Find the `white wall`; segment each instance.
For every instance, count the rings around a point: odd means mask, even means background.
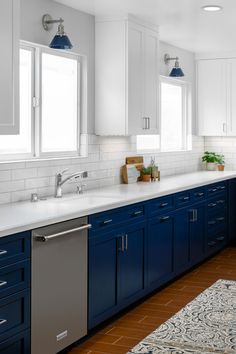
[[[236,137],[205,137],[205,150],[207,151],[211,151],[222,154],[225,156],[225,169],[228,170],[236,170]]]
[[[7,203],[30,199],[31,193],[37,192],[41,196],[50,196],[54,195],[55,174],[68,167],[70,173],[80,170],[85,170],[89,171],[89,177],[86,181],[88,189],[97,188],[120,183],[120,167],[124,164],[126,156],[132,156],[136,154],[136,137],[98,137],[93,135],[94,127],[94,17],[66,7],[50,0],[21,0],[21,39],[36,42],[47,45],[56,32],[56,25],[51,33],[45,32],[40,25],[43,13],[49,13],[55,18],[63,17],[65,21],[65,29],[75,46],[74,51],[88,56],[88,106],[89,134],[88,157],[84,158],[62,159],[9,163],[0,163],[0,203]],[[204,149],[204,139],[193,136],[193,150],[186,152],[150,154],[145,156],[145,162],[149,163],[150,155],[155,156],[156,162],[160,168],[162,177],[182,173],[195,171],[201,168],[200,158]],[[161,74],[167,74],[166,67],[162,60],[165,52],[175,56],[179,55],[181,65],[186,75],[185,78],[195,86],[194,57],[192,53],[176,48],[165,43],[161,43],[160,49],[161,53]],[[76,182],[64,184],[64,192],[74,192],[76,188]]]

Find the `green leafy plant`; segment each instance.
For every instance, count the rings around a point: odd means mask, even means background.
[[[202,157],[202,161],[208,163],[218,163],[218,156],[220,155],[215,154],[217,153],[211,152],[206,151]]]
[[[217,163],[220,165],[224,165],[225,163],[224,155],[219,155],[221,154],[217,155]]]
[[[143,166],[141,169],[141,174],[144,175],[151,175],[152,171],[152,167],[151,166],[147,167]]]

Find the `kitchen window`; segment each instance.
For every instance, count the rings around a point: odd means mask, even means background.
[[[167,77],[160,76],[160,135],[151,135],[137,136],[137,150],[144,153],[147,152],[171,152],[191,150],[191,94],[190,85],[184,81]]]
[[[0,136],[0,154],[2,159],[15,160],[13,159],[47,158],[74,156],[79,156],[80,135],[80,56],[66,52],[61,52],[40,46],[27,44],[22,44],[20,50],[20,134]]]

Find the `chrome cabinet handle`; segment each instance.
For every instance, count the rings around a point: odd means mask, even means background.
[[[215,219],[220,222],[220,221],[224,221],[226,219],[224,217],[220,217]]]
[[[140,211],[137,211],[132,214],[132,216],[137,216],[142,214],[143,213],[140,209]]]
[[[209,221],[208,224],[209,225],[215,225],[216,223],[216,221],[214,219],[213,221]]]
[[[112,222],[114,220],[111,219],[107,219],[109,220],[105,220],[101,223],[104,225],[106,225]]]
[[[168,205],[167,201],[166,203],[161,203],[160,206],[162,208],[168,206]]]
[[[226,133],[226,129],[227,127],[226,123],[223,123],[223,132]]]
[[[38,241],[42,242],[46,242],[50,240],[67,234],[76,232],[86,230],[91,228],[92,226],[91,224],[87,224],[76,228],[68,230],[53,234],[53,235],[46,236],[42,235],[35,235],[35,240]]]
[[[217,243],[214,241],[210,241],[212,242],[208,242],[208,246],[212,246],[211,247],[215,245]]]
[[[119,237],[119,243],[121,239],[121,247],[118,248],[118,251],[123,252],[125,251],[124,236],[123,235]]]
[[[7,321],[6,319],[0,319],[0,326],[8,322]]]
[[[218,241],[222,241],[226,238],[224,236],[221,236],[216,238]]]
[[[7,254],[7,250],[0,250],[0,256]]]
[[[150,130],[150,117],[147,117],[147,129]]]
[[[194,209],[194,216],[195,222],[198,221],[198,210],[196,209]]]
[[[0,287],[7,285],[7,281],[0,281]]]
[[[203,196],[205,194],[202,192],[198,192],[200,193],[195,193],[196,196],[199,197]]]
[[[125,237],[125,250],[128,251],[128,234],[126,234]]]
[[[219,200],[215,203],[222,204],[226,201],[222,200]]]
[[[208,207],[216,207],[218,205],[215,203],[210,203],[209,202]]]
[[[143,130],[149,130],[150,128],[150,117],[143,117]]]
[[[162,222],[168,221],[170,218],[170,216],[163,216],[165,217],[161,217],[160,220]]]
[[[190,222],[195,222],[195,210],[193,209],[194,210],[189,210],[190,214],[191,212]]]
[[[188,196],[187,196],[185,197],[184,197],[181,199],[185,201],[190,199],[189,198]]]

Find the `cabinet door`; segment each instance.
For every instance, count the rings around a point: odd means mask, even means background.
[[[228,209],[229,207],[228,214],[228,226],[229,240],[230,242],[235,241],[236,241],[236,198],[236,179],[233,179],[229,181],[228,196]]]
[[[147,129],[144,133],[151,134],[158,134],[159,130],[159,95],[159,45],[158,34],[152,30],[146,29],[145,32],[144,60],[144,116],[147,117],[148,121]]]
[[[205,236],[205,205],[199,205],[201,206],[196,206],[191,210],[188,212],[190,213],[189,218],[190,227],[189,231],[190,235],[190,260],[191,264],[194,264],[203,259],[204,254]]]
[[[148,287],[155,287],[161,285],[169,276],[172,272],[172,255],[173,233],[173,217],[166,215],[155,217],[149,221],[148,230],[147,255],[147,257]]]
[[[227,80],[227,62],[221,58],[217,60],[200,60],[197,65],[197,93],[198,103],[197,107],[198,113],[198,131],[199,135],[208,136],[226,136],[227,107],[227,94],[226,90]]]
[[[124,248],[119,251],[118,260],[118,282],[117,286],[118,292],[118,300],[120,304],[130,301],[141,293],[144,289],[144,254],[145,232],[145,224],[143,223],[141,224],[136,224],[132,226],[125,228],[123,235]]]
[[[144,87],[144,28],[129,21],[128,26],[128,36],[127,34],[128,42],[128,94],[126,98],[128,105],[128,115],[127,119],[128,123],[128,135],[145,134],[146,122],[143,111],[144,109],[143,105]]]
[[[117,303],[116,289],[117,267],[117,239],[115,233],[110,233],[112,234],[102,235],[102,234],[94,239],[89,240],[89,328],[93,327],[112,315]]]
[[[0,81],[0,135],[17,134],[19,133],[19,96],[19,41],[19,29],[20,13],[19,6],[20,8],[19,0],[0,0],[0,41],[2,45],[1,58]]]
[[[179,272],[183,271],[188,268],[189,258],[189,213],[187,209],[185,209],[177,212],[174,217],[174,233],[173,254],[174,252],[173,259],[174,263],[173,268],[174,266],[174,272]]]
[[[227,131],[227,135],[230,136],[236,136],[236,104],[235,100],[236,94],[236,59],[230,59],[232,60],[228,60],[228,92],[230,93],[228,99],[228,104],[229,110],[228,108]]]

